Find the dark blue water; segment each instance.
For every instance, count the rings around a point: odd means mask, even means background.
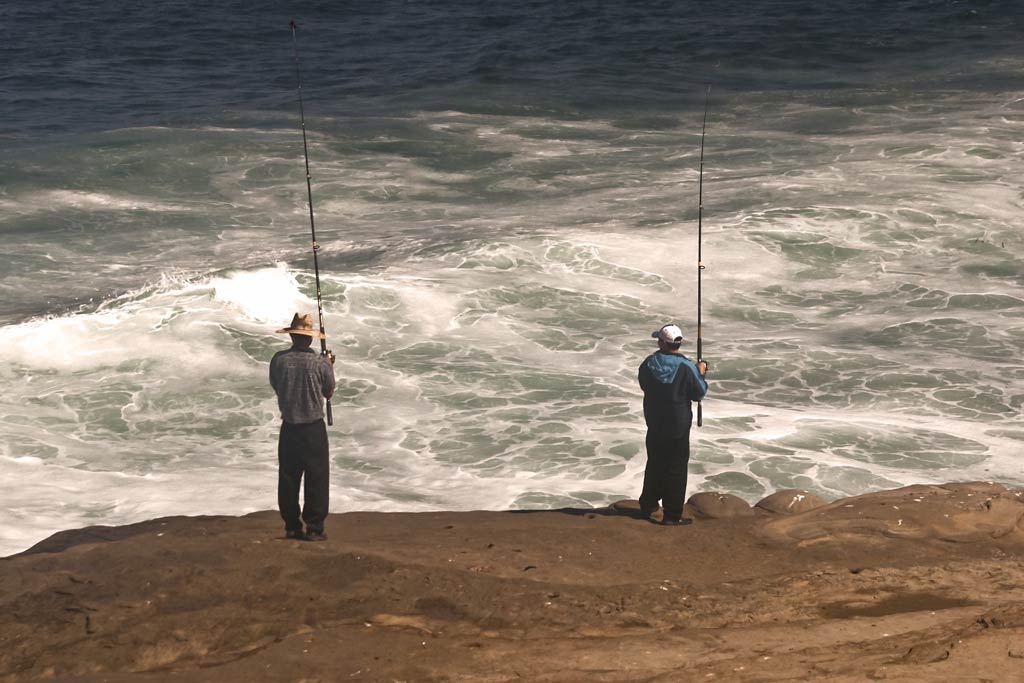
[[[569,118],[608,112],[633,122],[688,104],[698,106],[706,82],[727,93],[819,89],[844,90],[881,87],[909,89],[1012,87],[1021,77],[986,65],[1020,53],[1024,12],[1022,3],[981,0],[810,1],[788,0],[708,2],[394,2],[297,3],[253,2],[72,3],[16,0],[5,4],[5,37],[0,52],[5,68],[0,85],[0,134],[20,136],[202,121],[253,122],[293,115],[294,79],[289,18],[296,18],[309,107],[320,115],[400,114],[427,109],[554,115]]]

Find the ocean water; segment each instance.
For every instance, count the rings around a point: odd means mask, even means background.
[[[722,489],[753,502],[779,488],[804,487],[830,499],[907,484],[981,479],[1024,486],[1024,252],[1020,224],[1024,197],[1024,5],[978,0],[655,2],[431,2],[90,4],[16,0],[6,6],[0,112],[0,555],[15,553],[60,529],[177,514],[237,514],[275,507],[277,410],[266,377],[270,357],[287,339],[274,333],[297,310],[316,311],[290,18],[297,21],[327,332],[339,379],[332,429],[332,510],[504,509],[599,505],[638,493],[645,459],[636,366],[652,348],[650,331],[671,320],[684,328],[692,357],[697,301],[697,184],[705,87],[711,85],[705,154],[703,232],[703,350],[712,367],[703,427],[693,429],[689,492]]]

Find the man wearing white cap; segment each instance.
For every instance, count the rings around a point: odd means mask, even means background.
[[[691,402],[702,400],[708,388],[705,379],[707,364],[703,361],[693,362],[681,353],[682,331],[675,324],[667,324],[651,334],[658,342],[659,350],[646,358],[640,366],[638,376],[644,395],[643,407],[647,431],[646,441],[647,459],[642,493],[639,499],[642,517],[649,518],[659,508],[659,500],[664,510],[663,524],[676,525],[690,523],[682,517],[686,485],[689,454],[689,433],[692,421]]]
[[[280,513],[284,521],[287,539],[325,541],[324,525],[329,505],[329,453],[326,426],[324,422],[324,399],[330,399],[335,388],[333,356],[317,354],[311,347],[312,340],[324,338],[323,333],[314,330],[311,315],[296,313],[290,325],[277,332],[290,334],[292,346],[275,354],[270,364],[270,383],[276,393],[282,418],[278,448],[279,467],[278,500]],[[299,490],[305,477],[303,507],[299,506]]]

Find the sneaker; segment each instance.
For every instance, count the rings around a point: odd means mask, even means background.
[[[299,529],[299,530],[290,529],[286,531],[286,538],[296,540],[307,540],[307,537],[303,530]]]
[[[322,532],[310,532],[305,535],[305,540],[312,541],[327,541],[327,535]]]
[[[693,520],[689,518],[671,519],[673,518],[664,518],[661,523],[662,525],[671,526],[681,526],[693,524]]]

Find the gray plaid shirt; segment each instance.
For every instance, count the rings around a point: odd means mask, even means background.
[[[332,366],[311,348],[297,349],[293,347],[275,354],[270,364],[269,376],[271,385],[275,390],[282,419],[291,424],[308,424],[324,418],[323,398],[331,395],[335,387],[335,378]]]

